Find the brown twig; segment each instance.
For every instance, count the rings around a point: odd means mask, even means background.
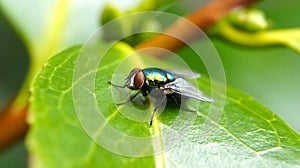
[[[26,133],[28,128],[28,124],[26,122],[26,116],[29,104],[19,110],[15,108],[10,106],[3,111],[0,116],[0,150],[4,149],[14,142],[15,142],[22,138]],[[198,10],[185,17],[186,19],[193,23],[203,30],[205,31],[217,21],[227,14],[231,9],[238,7],[246,6],[250,5],[257,0],[215,0],[202,7]],[[162,34],[161,34],[148,41],[142,43],[135,47],[137,50],[152,47],[157,47],[165,49],[171,51],[175,51],[185,45],[179,39]],[[179,21],[165,31],[170,32],[175,32],[178,30],[185,30],[184,24]],[[191,32],[187,31],[184,35],[187,40],[190,41],[194,40],[196,36]],[[167,52],[157,52],[155,53],[150,53],[151,55],[161,57]],[[151,51],[150,49],[145,51]]]
[[[185,24],[186,20],[180,20],[173,25],[162,33],[149,40],[142,43],[136,46],[135,49],[138,50],[153,47],[161,48],[170,51],[175,51],[184,46],[186,44],[182,42],[185,41],[191,42],[199,37],[198,31]],[[194,24],[198,27],[205,31],[234,8],[248,6],[257,1],[255,0],[216,0],[209,3],[187,16],[185,18],[189,21]],[[158,57],[163,57],[168,52],[161,52],[165,50],[144,50],[143,53]],[[178,33],[180,29],[181,34]]]
[[[16,109],[16,108],[9,106],[2,111],[5,111],[1,113],[0,118],[0,151],[4,149],[10,145],[16,142],[25,136],[26,133],[28,128],[28,124],[26,122],[26,116],[28,108],[28,103],[25,107]]]

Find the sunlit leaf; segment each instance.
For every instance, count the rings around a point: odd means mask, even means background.
[[[196,119],[185,136],[179,143],[169,150],[164,151],[161,155],[154,157],[125,157],[112,153],[98,145],[86,134],[75,112],[72,94],[72,79],[77,56],[80,51],[81,47],[72,47],[49,60],[35,82],[33,92],[31,111],[29,120],[31,125],[31,129],[27,138],[27,143],[31,157],[31,167],[38,167],[152,167],[156,166],[177,167],[297,167],[300,163],[300,137],[286,124],[273,113],[248,96],[228,87],[225,109],[220,120],[217,122],[206,115],[211,104],[201,103]],[[114,70],[132,50],[127,46],[123,44],[114,46],[107,54],[107,60],[102,63],[107,65],[99,67],[96,73],[95,94],[99,108],[106,108],[110,110],[103,113],[110,125],[127,135],[147,137],[154,133],[147,123],[133,121],[124,117],[117,109],[111,95],[111,88],[107,83],[112,77]],[[168,106],[156,122],[157,129],[162,130],[169,126],[178,114],[178,109],[172,106]],[[208,94],[210,89],[210,81],[203,77],[197,81],[199,87]],[[203,133],[204,120],[209,122],[216,128],[208,134]],[[122,139],[111,139],[111,143],[118,141],[122,144]],[[163,145],[170,143],[162,141]]]

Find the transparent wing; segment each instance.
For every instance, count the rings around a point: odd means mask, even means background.
[[[196,79],[200,77],[201,75],[198,73],[188,70],[183,69],[180,69],[176,70],[166,70],[172,73],[175,77],[176,78],[185,78]]]
[[[169,93],[174,93],[174,92],[187,97],[202,101],[209,102],[214,102],[214,100],[208,96],[203,92],[201,91],[196,87],[184,79],[182,78],[178,78],[172,82],[169,83],[164,86],[164,88],[165,90],[171,92]]]

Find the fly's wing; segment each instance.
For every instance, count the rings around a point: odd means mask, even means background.
[[[214,102],[214,100],[208,96],[203,92],[201,91],[196,87],[184,79],[182,78],[178,78],[174,80],[174,81],[167,84],[165,84],[164,89],[170,93],[177,93],[184,96],[198,100],[208,102]]]
[[[167,71],[172,73],[175,77],[176,78],[183,78],[196,79],[200,77],[201,75],[198,73],[188,70],[183,69],[179,69],[177,70],[167,70]]]

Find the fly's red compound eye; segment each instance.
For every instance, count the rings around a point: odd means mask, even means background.
[[[142,87],[144,83],[145,77],[142,71],[138,71],[140,72],[137,72],[134,78],[134,87],[137,89]]]

